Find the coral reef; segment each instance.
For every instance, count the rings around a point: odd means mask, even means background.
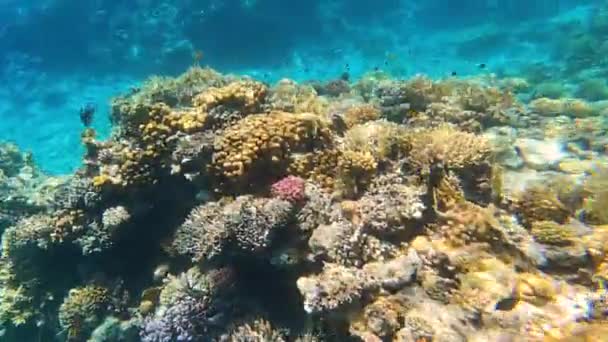
[[[600,104],[564,97],[548,83],[537,89],[518,80],[493,77],[392,80],[380,73],[369,74],[352,86],[347,79],[323,84],[300,84],[286,79],[272,86],[244,77],[222,75],[212,70],[194,67],[178,78],[152,78],[139,89],[113,100],[111,113],[115,127],[109,139],[100,142],[91,126],[81,136],[86,150],[81,168],[61,181],[44,176],[29,158],[9,146],[0,148],[1,191],[10,195],[0,205],[3,228],[0,262],[0,321],[7,336],[31,336],[31,331],[50,341],[56,336],[75,341],[427,341],[539,340],[592,333],[608,318],[601,299],[608,283],[606,148],[592,139],[603,136]],[[44,195],[39,197],[18,188],[39,189]]]

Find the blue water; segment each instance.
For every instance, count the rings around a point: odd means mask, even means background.
[[[541,74],[547,79],[556,79],[567,73],[572,77],[581,70],[565,70],[565,64],[577,57],[566,39],[587,28],[601,1],[581,0],[437,0],[417,1],[395,0],[292,0],[193,0],[173,1],[151,0],[1,0],[0,5],[0,120],[0,140],[11,140],[34,153],[35,158],[46,171],[59,174],[70,172],[79,164],[81,154],[79,108],[90,101],[98,106],[94,127],[102,137],[111,132],[107,115],[109,98],[129,89],[151,74],[177,75],[193,64],[193,51],[203,52],[202,63],[224,72],[246,73],[270,83],[284,77],[300,80],[335,78],[347,71],[354,79],[369,70],[380,69],[400,78],[422,73],[438,78],[454,74],[461,76],[483,73],[494,73],[498,75]],[[593,64],[583,71],[593,72]]]

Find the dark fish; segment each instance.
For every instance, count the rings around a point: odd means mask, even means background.
[[[374,69],[374,71],[379,71],[379,67],[377,66],[375,66]]]
[[[484,63],[482,63],[477,66],[481,69],[485,69],[486,68],[486,64]]]
[[[348,63],[345,65],[345,68],[348,72],[350,69],[350,65]]]
[[[452,73],[451,71],[451,76],[457,76],[457,72],[453,71]]]
[[[496,303],[495,308],[496,310],[505,311],[509,311],[513,309],[518,302],[518,299],[510,297],[503,299]]]
[[[90,127],[93,121],[96,108],[95,104],[91,103],[86,104],[80,108],[79,116],[82,123],[85,127]]]

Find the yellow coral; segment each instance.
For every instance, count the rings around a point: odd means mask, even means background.
[[[318,184],[323,188],[327,190],[331,190],[335,187],[337,172],[337,168],[340,158],[340,151],[336,149],[327,149],[312,153],[298,154],[293,155],[290,165],[288,169],[289,173],[308,179]]]
[[[497,242],[500,243],[501,236],[499,220],[494,216],[496,215],[495,208],[491,206],[486,208],[464,201],[454,206],[445,212],[438,212],[441,224],[440,228],[443,234],[451,245],[456,246],[463,246],[473,242],[480,241],[493,243]]]
[[[552,116],[564,113],[565,107],[564,102],[558,99],[552,99],[543,97],[534,100],[529,104],[530,108],[535,112],[541,115],[546,116]]]
[[[551,220],[558,223],[564,223],[571,214],[568,209],[559,199],[556,193],[551,189],[547,187],[539,185],[535,185],[528,188],[524,191],[516,195],[515,202],[516,209],[521,216],[524,224],[529,227],[533,222]]]
[[[559,224],[553,221],[536,221],[532,223],[531,233],[535,239],[537,241],[544,244],[560,246],[572,244],[572,240],[575,236],[574,231],[570,228],[568,226]]]
[[[357,125],[347,131],[343,141],[345,149],[370,153],[379,161],[389,159],[396,159],[404,156],[410,151],[411,147],[406,128],[404,126],[386,121],[379,120],[365,123],[361,125]]]
[[[92,182],[93,186],[97,188],[100,188],[104,186],[104,185],[111,184],[112,182],[111,178],[109,176],[102,174],[94,177],[93,176]]]
[[[577,117],[588,117],[595,114],[594,108],[587,102],[583,100],[577,99],[564,99],[564,105],[565,113],[572,116]]]
[[[283,79],[273,88],[268,100],[269,109],[294,113],[311,113],[323,115],[327,112],[328,102],[321,97],[317,96],[317,93],[313,87],[309,85],[300,85],[293,81],[288,79]]]
[[[67,330],[68,336],[68,340],[80,340],[84,337],[83,335],[91,331],[101,320],[104,313],[108,310],[111,303],[111,295],[108,289],[97,286],[92,285],[83,287],[72,289],[64,300],[59,309],[59,320],[61,327]]]
[[[526,273],[518,274],[518,279],[513,291],[514,298],[525,301],[537,306],[541,306],[553,300],[557,294],[557,288],[550,278],[538,274]]]
[[[483,137],[470,133],[459,131],[449,126],[442,126],[437,128],[423,130],[416,132],[411,135],[411,142],[412,148],[410,152],[410,161],[416,166],[420,168],[427,168],[436,162],[442,162],[451,168],[464,168],[478,164],[488,160],[491,154],[491,148],[489,142]]]
[[[248,80],[242,80],[233,82],[223,87],[212,87],[203,92],[195,97],[193,101],[194,106],[201,111],[206,112],[212,108],[221,104],[236,104],[244,112],[251,112],[255,111],[263,98],[266,95],[267,89],[265,85],[259,82]]]
[[[318,116],[311,114],[293,114],[282,112],[273,112],[269,114],[260,114],[248,116],[225,130],[221,136],[216,140],[211,168],[216,175],[223,177],[230,181],[246,178],[256,171],[261,171],[265,175],[280,174],[289,166],[291,153],[300,152],[309,152],[314,149],[315,145],[321,145],[330,141],[330,133],[325,123]]]
[[[377,166],[377,161],[369,152],[365,153],[347,150],[342,153],[338,163],[339,190],[342,195],[349,197],[361,193],[369,184],[375,173]]]
[[[349,108],[344,112],[343,117],[344,122],[347,128],[351,128],[356,125],[375,120],[380,117],[380,112],[378,108],[374,106],[365,104],[363,105],[353,106]]]

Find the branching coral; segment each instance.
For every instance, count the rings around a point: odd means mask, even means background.
[[[260,319],[256,319],[249,323],[244,323],[233,328],[229,335],[222,336],[220,340],[222,342],[283,342],[287,341],[285,332],[274,328],[268,320]]]
[[[170,277],[160,294],[160,306],[154,315],[147,316],[144,320],[140,333],[141,340],[145,342],[181,341],[197,341],[209,336],[213,336],[223,314],[228,313],[227,300],[221,296],[231,292],[232,273],[228,270],[213,270],[207,273],[203,273],[195,266],[177,277]]]
[[[379,234],[408,231],[408,228],[413,228],[414,221],[421,219],[423,211],[425,207],[420,197],[425,193],[422,189],[404,184],[403,179],[393,176],[379,176],[373,182],[367,194],[360,199],[358,204],[362,222],[367,227],[374,233]]]
[[[306,198],[305,189],[305,181],[301,178],[293,176],[288,176],[278,181],[271,186],[271,195],[282,200],[288,201],[294,203],[302,202]]]
[[[229,242],[234,242],[239,250],[249,252],[264,250],[271,242],[276,229],[280,228],[287,223],[291,216],[292,206],[290,202],[277,199],[254,198],[250,196],[242,196],[229,203],[210,202],[193,209],[187,220],[176,231],[172,247],[180,254],[189,256],[195,261],[202,261],[218,255],[223,252]]]
[[[210,87],[220,87],[226,84],[227,80],[223,76],[211,69],[207,68],[194,67],[189,69],[186,73],[177,78],[152,77],[144,83],[142,87],[125,96],[113,99],[111,117],[114,122],[124,127],[131,126],[135,123],[145,121],[148,106],[155,103],[162,102],[172,106],[190,106],[195,95]]]
[[[408,138],[407,129],[397,124],[386,121],[379,120],[370,122],[360,125],[358,125],[347,131],[343,140],[344,148],[347,150],[367,152],[371,153],[377,161],[384,161],[388,159],[397,159],[401,158],[408,153],[411,147],[410,142]]]
[[[380,113],[378,109],[373,106],[369,105],[360,105],[358,106],[353,106],[347,109],[342,114],[345,126],[349,129],[359,124],[363,124],[369,121],[373,121],[380,118]]]
[[[561,246],[573,244],[572,240],[575,236],[573,230],[566,225],[562,225],[552,221],[536,221],[532,223],[531,232],[536,241],[544,244]]]
[[[376,171],[377,166],[377,162],[373,155],[369,152],[365,153],[347,150],[342,152],[337,165],[338,171],[336,188],[343,197],[352,197],[363,192],[368,186]]]
[[[236,121],[249,114],[260,112],[261,106],[268,89],[261,83],[249,80],[242,80],[229,83],[228,85],[218,88],[213,87],[209,88],[195,97],[193,103],[196,109],[208,114],[209,124],[213,127],[223,127]]]
[[[222,204],[218,202],[209,202],[192,210],[184,223],[177,229],[172,246],[174,247],[179,254],[188,255],[194,260],[202,260],[213,257],[221,252],[224,245],[230,236],[230,232],[224,226],[222,220]]]
[[[491,148],[489,142],[485,139],[479,136],[469,133],[462,132],[448,126],[444,126],[434,129],[424,130],[413,133],[411,137],[412,148],[409,155],[409,161],[417,167],[425,169],[438,162],[444,163],[447,167],[455,169],[461,169],[473,166],[488,161],[491,153]]]
[[[335,310],[357,301],[362,297],[365,291],[374,286],[373,282],[369,278],[362,270],[354,268],[349,268],[334,264],[326,264],[321,274],[308,277],[303,277],[298,279],[297,284],[298,288],[304,297],[304,309],[310,313],[315,313]]]
[[[536,185],[526,189],[516,197],[515,202],[517,212],[521,215],[524,225],[529,226],[536,221],[542,221],[551,220],[558,223],[564,223],[571,214],[565,205],[561,202],[556,194],[550,189]]]
[[[80,340],[88,335],[103,319],[104,315],[110,311],[112,303],[111,294],[108,289],[93,285],[72,289],[64,300],[60,307],[58,316],[61,327],[67,331],[67,336],[68,340]]]
[[[309,85],[300,85],[293,81],[286,79],[279,81],[271,90],[267,100],[267,105],[269,109],[294,113],[304,113],[325,114],[327,107],[326,101],[319,97],[313,87]]]

